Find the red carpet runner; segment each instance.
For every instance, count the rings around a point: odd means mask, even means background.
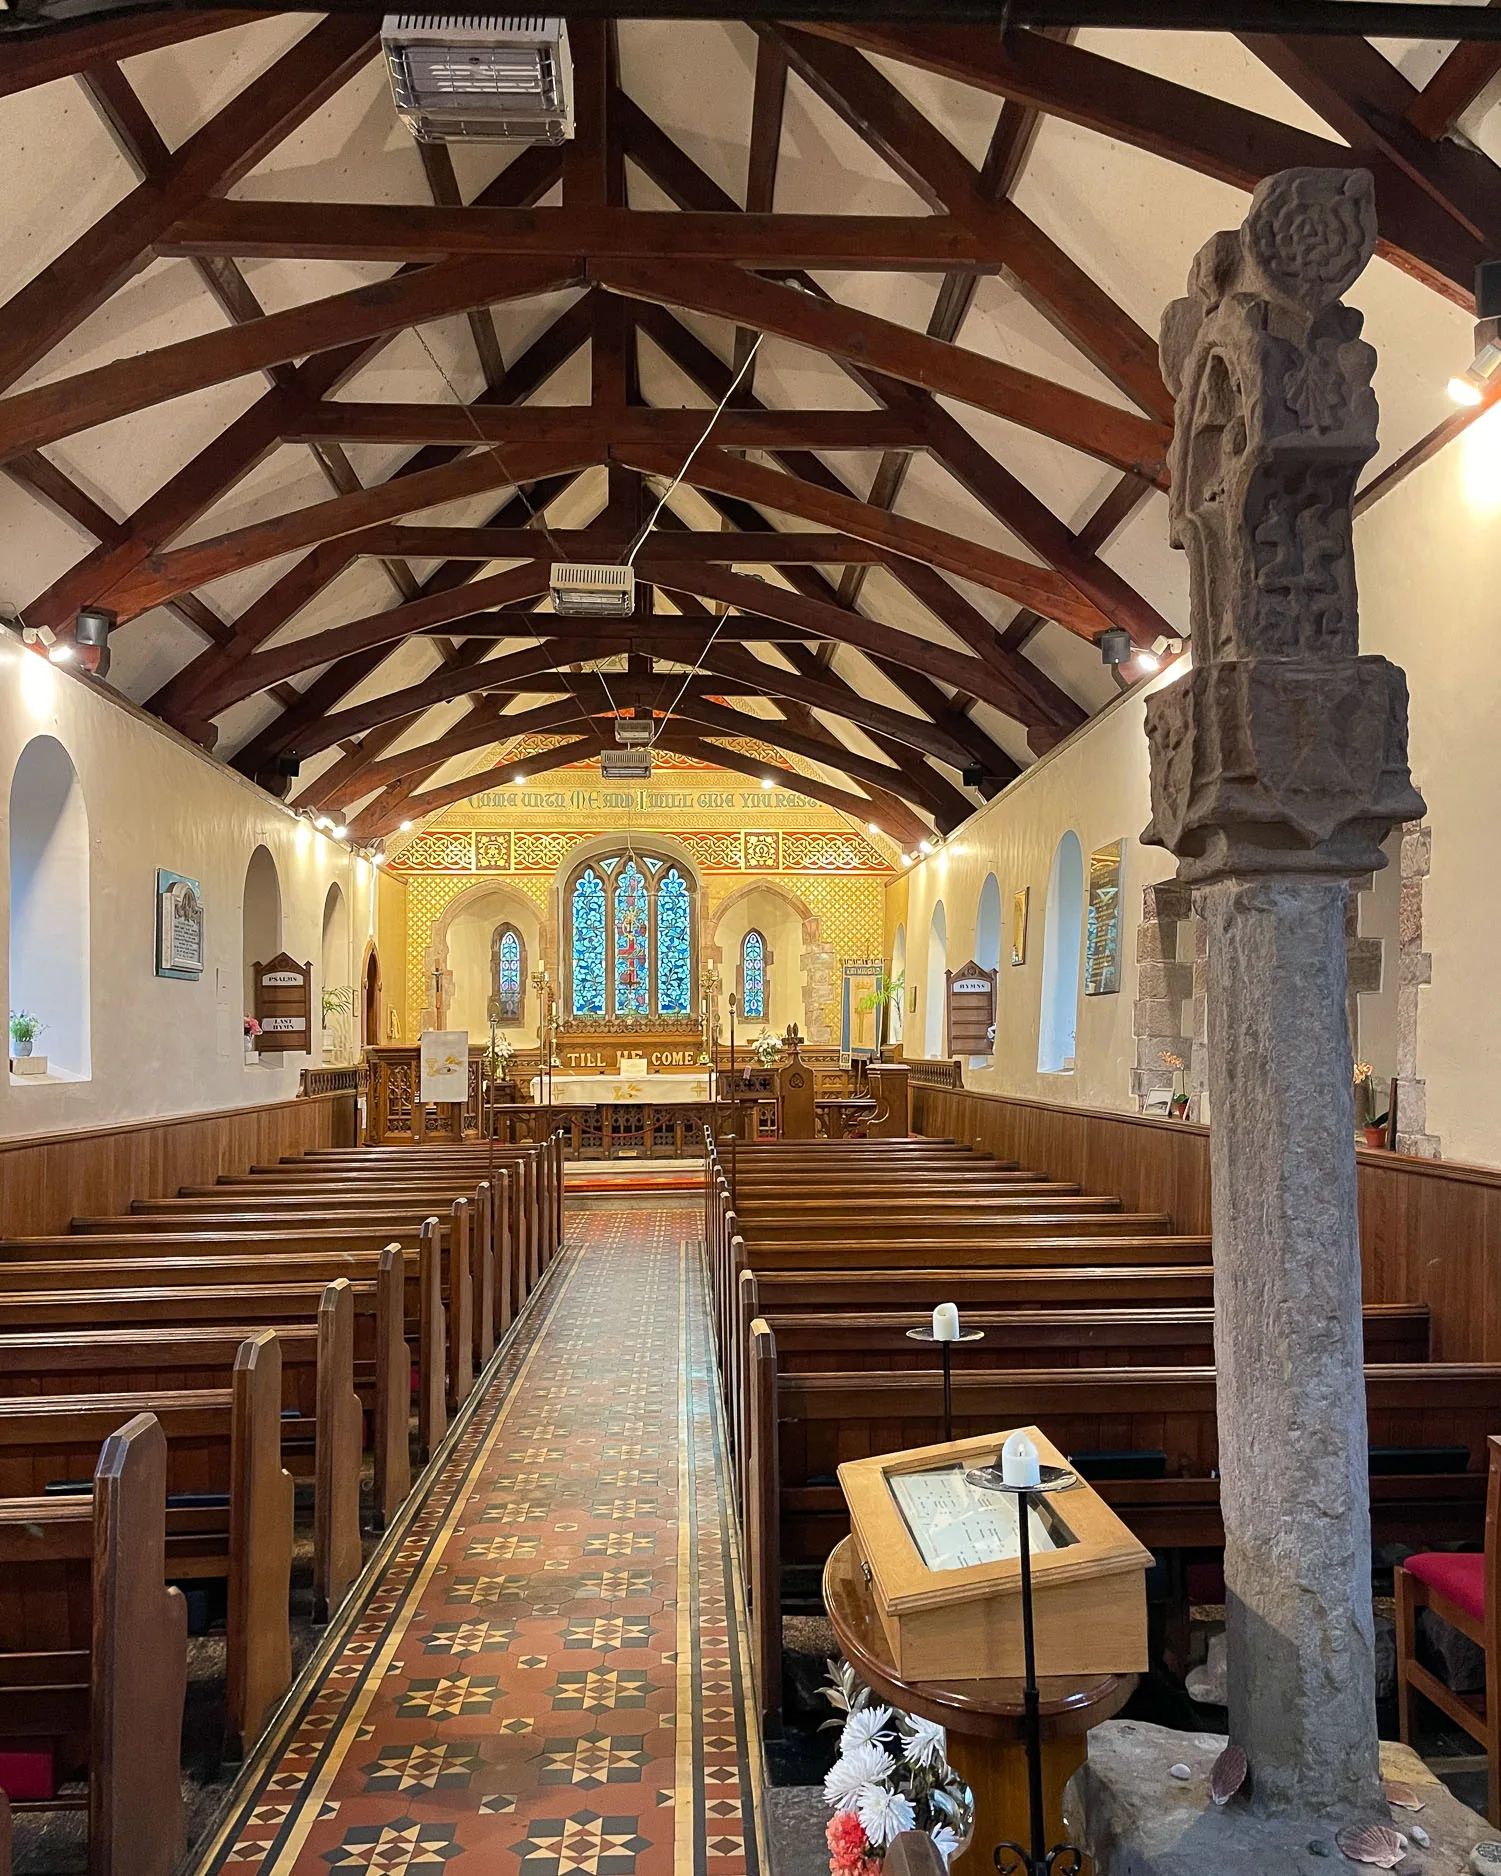
[[[506,1348],[428,1488],[390,1538],[379,1580],[330,1632],[317,1686],[275,1729],[248,1769],[235,1808],[196,1865],[203,1876],[327,1876],[327,1871],[566,1876],[758,1876],[759,1741],[750,1714],[741,1581],[732,1552],[718,1401],[709,1379],[707,1330],[693,1206],[582,1215],[570,1221],[579,1246],[556,1265],[516,1339]]]

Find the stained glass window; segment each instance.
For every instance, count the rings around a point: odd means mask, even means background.
[[[677,868],[673,866],[660,880],[657,893],[657,988],[658,1010],[661,1015],[689,1014],[691,1004],[691,903],[687,883]]]
[[[650,1011],[650,988],[648,898],[646,882],[637,864],[633,861],[623,869],[615,883],[614,950],[614,1006],[616,1015],[645,1015]]]
[[[591,869],[581,874],[575,885],[572,897],[572,1006],[574,1015],[601,1015],[605,1014],[606,946],[605,890],[600,876]]]
[[[495,1006],[496,1019],[500,1022],[519,1022],[522,1017],[523,956],[520,937],[515,928],[508,925],[497,928],[492,938],[492,996]]]
[[[760,932],[753,929],[746,933],[742,946],[742,1009],[746,1020],[765,1020],[765,942]]]

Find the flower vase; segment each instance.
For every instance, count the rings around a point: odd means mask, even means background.
[[[11,1040],[12,1057],[17,1058],[26,1058],[31,1056],[33,1052],[33,1039],[29,1037],[23,1039],[19,1039],[13,1036]]]

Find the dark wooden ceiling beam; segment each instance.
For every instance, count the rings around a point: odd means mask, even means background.
[[[337,440],[344,442],[433,443],[473,446],[478,436],[503,445],[522,443],[592,442],[603,451],[612,442],[635,441],[687,448],[700,438],[709,412],[633,405],[603,412],[599,404],[504,407],[352,402],[341,399],[303,407],[289,425],[284,441]],[[900,412],[881,410],[730,408],[715,422],[714,439],[719,446],[755,449],[912,450],[925,448],[924,424]],[[616,296],[599,295],[596,308],[622,318],[627,309]]]
[[[602,263],[647,254],[673,262],[716,263],[763,269],[834,267],[863,271],[923,272],[961,267],[991,272],[1005,261],[1004,242],[950,215],[749,214],[734,203],[728,213],[637,210],[609,207],[510,209],[346,202],[226,199],[205,201],[182,216],[155,244],[166,255],[430,262],[438,257]]]
[[[1165,454],[1172,426],[1119,408],[981,354],[935,340],[922,333],[732,267],[707,263],[689,270],[654,260],[591,262],[591,273],[599,285],[636,299],[713,315],[742,323],[929,390],[954,397],[1148,479],[1165,484]]]
[[[699,532],[672,539],[671,555],[674,559],[775,564],[893,563],[899,556],[875,544],[833,531],[778,531],[769,527],[764,532],[724,535]],[[521,527],[469,527],[410,523],[381,525],[344,537],[349,552],[362,555],[394,553],[417,558],[448,558],[478,561],[535,556],[541,551],[534,533]],[[628,547],[629,537],[622,529],[601,527],[597,522],[582,528],[550,528],[549,536],[568,559],[607,559]],[[654,535],[637,559],[644,578],[659,553]]]
[[[658,738],[658,747],[736,772],[758,781],[770,774],[775,784],[849,816],[863,827],[874,818],[874,804],[868,796],[852,794],[793,770],[778,768],[712,742],[685,734],[668,726]],[[905,845],[927,836],[928,826],[909,810],[902,811],[899,825],[885,827],[885,831]],[[890,802],[885,811],[887,822],[899,819]]]
[[[1031,31],[1000,34],[933,21],[916,28],[839,22],[807,22],[804,30],[985,89],[1246,190],[1283,168],[1347,166],[1350,148],[1077,46],[1060,44]],[[1384,158],[1375,166],[1381,223],[1380,253],[1461,306],[1471,304],[1474,267],[1486,255],[1481,244]]]
[[[398,804],[364,810],[350,827],[357,839],[376,840],[388,837],[405,817],[417,820],[485,791],[506,783],[515,764],[488,769],[478,775],[412,795]],[[598,753],[600,745],[598,734],[592,730],[586,735],[527,759],[527,775],[543,773],[569,765]]]
[[[935,211],[948,213],[989,236],[1004,253],[1005,268],[1033,304],[1090,361],[1147,412],[1171,424],[1174,404],[1161,379],[1156,342],[1013,202],[986,194],[980,175],[939,129],[857,50],[788,28],[773,28],[800,75]]]
[[[470,309],[466,315],[477,359],[487,390],[496,397],[503,391],[505,376],[505,365],[492,311],[488,305]],[[461,208],[464,204],[448,146],[442,143],[418,142],[417,147],[434,207]]]
[[[479,724],[467,721],[431,741],[373,761],[346,783],[332,799],[349,808],[376,789],[382,790],[414,774],[429,772],[460,756],[521,735],[559,731],[587,719],[587,714],[571,692],[556,700],[525,711],[492,714]],[[563,688],[560,679],[554,687]]]
[[[209,34],[256,22],[264,16],[254,12],[168,9],[159,12],[97,20],[39,33],[29,40],[7,36],[0,61],[0,97],[71,76],[101,61],[116,61]]]
[[[377,49],[378,32],[369,18],[327,17],[173,152],[167,169],[138,185],[0,308],[0,387],[9,385],[42,359],[151,257],[157,240],[181,215],[212,192],[229,188],[337,91]]]
[[[311,353],[359,343],[479,305],[543,294],[578,283],[576,270],[549,262],[489,263],[466,260],[445,263],[169,345],[0,399],[0,458],[75,433],[189,393]]]
[[[775,199],[789,67],[785,49],[774,37],[763,33],[758,40],[748,152],[745,209],[749,214],[768,214],[775,211]],[[736,327],[733,354],[733,372],[745,371],[738,394],[744,403],[753,397],[757,359],[751,356],[758,335],[750,327]]]
[[[1501,42],[1469,41],[1456,44],[1422,90],[1411,100],[1404,114],[1407,123],[1423,136],[1433,141],[1445,135],[1501,70]]]

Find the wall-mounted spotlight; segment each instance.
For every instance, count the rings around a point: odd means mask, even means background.
[[[1134,657],[1134,662],[1138,670],[1144,673],[1151,674],[1159,670],[1161,661],[1159,656],[1155,650],[1150,648],[1138,648]]]
[[[1111,626],[1097,634],[1094,641],[1099,649],[1103,663],[1108,666],[1121,666],[1132,656],[1133,642],[1128,631],[1121,626]]]
[[[91,606],[80,609],[76,615],[73,640],[78,661],[86,670],[101,678],[107,675],[110,661],[109,636],[117,622],[117,615],[111,610],[103,607]]]
[[[1469,366],[1448,381],[1448,393],[1453,401],[1466,408],[1478,406],[1498,381],[1497,374],[1501,369],[1501,262],[1485,262],[1476,268],[1474,295],[1477,319],[1474,329],[1475,354]]]
[[[55,632],[47,626],[22,625],[22,642],[27,647],[44,653],[57,642]]]
[[[337,840],[345,840],[348,836],[349,830],[347,825],[343,824],[338,824],[331,827],[331,836]]]

